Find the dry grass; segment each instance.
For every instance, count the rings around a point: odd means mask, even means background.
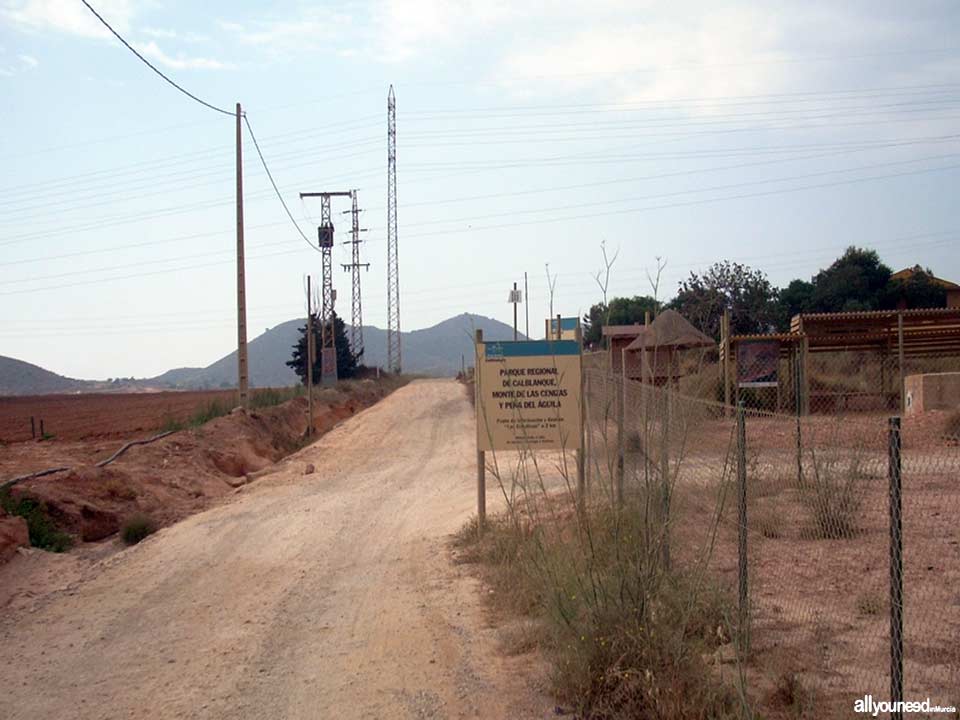
[[[775,687],[768,699],[769,706],[783,709],[789,718],[797,720],[804,720],[817,717],[815,710],[815,693],[808,687],[797,673],[789,672],[781,675],[778,679]]]
[[[853,538],[859,531],[858,519],[863,501],[862,474],[858,456],[842,457],[838,454],[829,454],[811,449],[809,465],[811,472],[801,485],[800,496],[812,523],[807,534],[812,537],[824,539]]]
[[[944,428],[944,435],[953,440],[960,441],[960,410],[958,410],[948,415]]]
[[[884,607],[884,601],[882,597],[875,593],[864,592],[858,596],[856,602],[857,611],[862,615],[869,616],[876,616],[880,614]]]
[[[695,573],[676,567],[667,572],[661,567],[659,549],[650,544],[652,535],[639,512],[615,512],[603,507],[593,507],[584,523],[574,512],[541,514],[536,521],[521,518],[520,512],[490,518],[484,535],[478,539],[475,519],[463,527],[454,540],[461,560],[480,563],[491,593],[487,596],[498,611],[526,619],[505,632],[504,651],[513,655],[541,647],[552,664],[552,687],[560,701],[572,705],[581,718],[681,717],[737,718],[740,706],[735,692],[713,676],[705,661],[731,633],[725,624],[731,613],[727,596]]]

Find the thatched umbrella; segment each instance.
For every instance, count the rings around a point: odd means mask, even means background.
[[[684,350],[713,347],[717,344],[714,340],[697,329],[678,312],[669,308],[661,312],[644,333],[640,334],[626,349],[629,352],[643,352],[641,367],[650,368],[641,374],[652,378],[655,384],[660,384],[660,380],[673,380],[679,377],[677,352]],[[665,375],[654,374],[663,366],[668,370]],[[655,361],[660,352],[665,360],[663,364]]]

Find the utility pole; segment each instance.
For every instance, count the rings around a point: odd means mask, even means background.
[[[518,309],[517,307],[518,303],[522,302],[522,298],[520,292],[517,288],[517,283],[513,282],[513,289],[510,293],[508,302],[513,304],[513,340],[518,341]]]
[[[307,426],[307,436],[313,436],[313,379],[312,381],[315,353],[315,343],[313,331],[312,297],[311,280],[311,276],[307,275],[307,326],[306,346],[307,358],[307,371],[306,375],[307,381],[308,415]]]
[[[553,310],[553,303],[555,286],[557,277],[555,276],[551,277],[549,270],[549,263],[546,263],[545,267],[548,282],[549,302],[549,313],[548,317],[552,318],[554,317]],[[559,331],[559,324],[558,329]]]
[[[352,263],[342,265],[343,270],[352,272],[352,306],[351,349],[352,353],[358,360],[363,355],[364,349],[362,322],[362,306],[360,272],[361,267],[369,270],[370,263],[360,263],[360,239],[359,214],[357,194],[357,190],[351,190],[352,208],[350,212],[352,217],[351,239],[347,244],[352,244]]]
[[[238,361],[238,390],[240,407],[248,408],[248,366],[246,312],[245,279],[243,200],[242,171],[242,138],[241,125],[242,111],[240,103],[236,103],[236,211],[237,229],[236,233],[237,245],[237,303]]]
[[[528,280],[527,273],[525,270],[524,275],[524,286],[525,308],[525,335],[529,341],[530,338],[529,317],[529,308],[530,304],[528,286]]]
[[[333,288],[332,269],[332,249],[334,242],[334,227],[331,217],[331,197],[352,197],[352,191],[336,191],[334,192],[316,192],[300,193],[300,198],[317,197],[321,198],[321,223],[318,229],[318,239],[322,260],[321,325],[321,383],[326,386],[335,384],[337,379],[337,369],[334,318],[334,306],[336,294]]]
[[[395,373],[400,373],[402,368],[402,352],[401,343],[397,230],[397,192],[396,169],[396,110],[394,90],[391,84],[388,95],[388,140],[387,195],[387,360],[388,370]]]

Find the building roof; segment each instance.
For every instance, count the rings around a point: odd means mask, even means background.
[[[890,280],[907,280],[919,272],[925,272],[920,265],[915,266],[903,269],[891,275]],[[960,290],[960,285],[950,281],[930,275],[932,282],[947,290]]]
[[[897,351],[901,332],[905,355],[960,355],[960,308],[940,308],[933,309],[895,310],[802,314],[794,316],[791,322],[791,332],[805,334],[810,350],[814,352],[869,350]]]
[[[678,312],[669,308],[661,312],[651,324],[648,331],[640,335],[626,349],[633,351],[654,347],[679,349],[701,347],[712,347],[717,344],[713,339],[697,329]]]

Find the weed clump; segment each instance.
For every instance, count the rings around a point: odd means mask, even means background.
[[[553,690],[561,701],[574,706],[578,716],[598,719],[636,717],[738,717],[739,706],[736,694],[712,675],[705,659],[731,636],[725,619],[735,615],[725,594],[697,572],[678,566],[664,567],[657,533],[634,507],[624,511],[608,508],[593,508],[581,518],[567,512],[530,520],[519,513],[489,518],[484,534],[478,539],[475,518],[460,531],[453,542],[463,548],[462,555],[482,564],[494,606],[529,618],[518,637],[511,633],[505,644],[515,653],[541,646],[551,662]]]
[[[124,543],[128,545],[133,545],[138,543],[156,531],[156,526],[153,520],[149,516],[142,514],[136,514],[128,519],[123,525],[121,529],[121,537]]]
[[[840,457],[818,455],[811,449],[811,462],[812,474],[801,486],[800,495],[812,522],[810,536],[821,539],[853,538],[859,531],[859,517],[863,500],[862,485],[864,478],[858,456],[851,457],[845,464]]]
[[[872,616],[879,615],[883,609],[883,600],[878,594],[872,593],[863,593],[856,599],[856,606],[858,611],[861,615]]]
[[[306,388],[302,385],[295,385],[295,386],[279,388],[264,388],[255,390],[252,394],[250,405],[251,409],[257,409],[275,406],[306,394]]]
[[[960,409],[950,414],[947,418],[944,430],[944,434],[950,439],[960,442]]]
[[[784,708],[790,717],[798,720],[815,717],[814,712],[815,695],[812,689],[807,686],[797,673],[783,673],[779,678],[770,698],[772,704]]]
[[[0,505],[8,514],[22,517],[27,521],[30,542],[31,546],[58,553],[68,550],[73,545],[73,537],[59,529],[50,518],[45,503],[29,497],[13,498],[9,491],[0,492]]]

